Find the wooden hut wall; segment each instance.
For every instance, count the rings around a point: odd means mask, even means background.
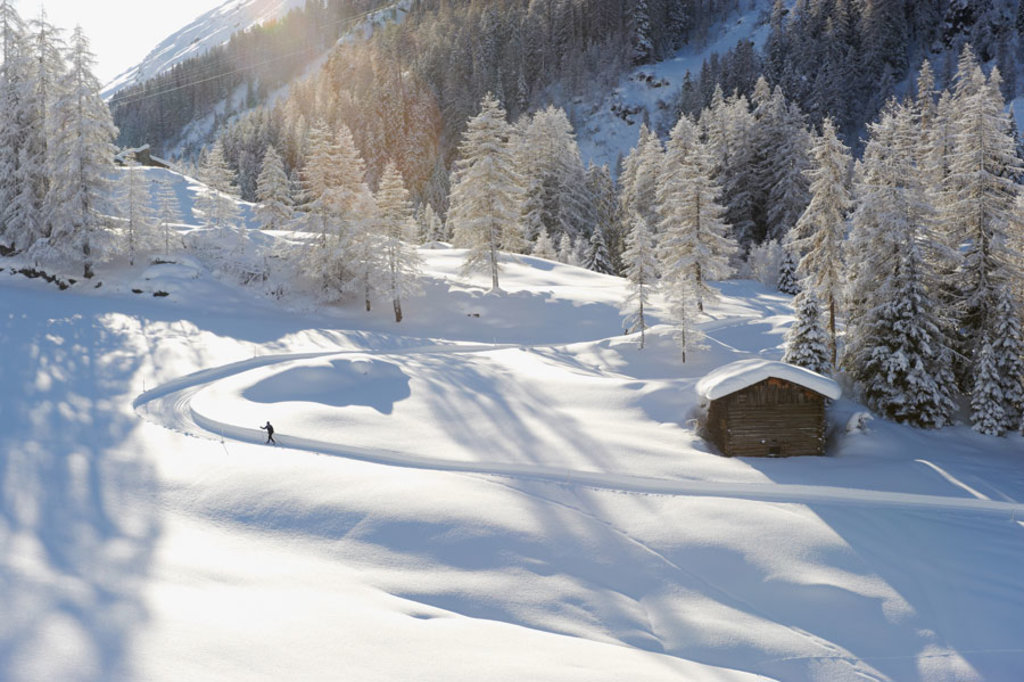
[[[778,456],[823,454],[824,450],[825,423],[825,398],[815,392],[787,381],[771,378],[712,402],[709,408],[707,428],[712,440],[724,454],[731,456]]]

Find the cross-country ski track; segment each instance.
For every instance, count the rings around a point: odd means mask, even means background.
[[[848,505],[927,510],[984,512],[1003,515],[1011,519],[1024,519],[1024,504],[976,497],[954,497],[818,485],[742,483],[669,479],[501,462],[460,462],[379,447],[362,447],[300,437],[292,434],[275,432],[276,447],[339,457],[392,466],[546,482],[631,494],[717,497],[783,503]],[[261,443],[266,435],[261,430],[227,423],[204,414],[193,407],[192,398],[206,387],[251,370],[298,360],[336,358],[352,355],[368,355],[467,354],[521,346],[497,345],[438,345],[400,351],[329,351],[264,355],[193,373],[146,391],[136,398],[133,405],[139,415],[163,426],[194,436],[202,435],[215,440],[232,440],[249,443]]]

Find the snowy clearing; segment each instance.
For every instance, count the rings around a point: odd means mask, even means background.
[[[388,312],[306,305],[297,313],[215,278],[196,257],[156,266],[106,266],[95,283],[76,282],[68,291],[0,271],[0,322],[5,343],[0,459],[0,680],[416,679],[421,680],[1012,680],[1024,677],[1024,477],[1022,437],[986,438],[961,427],[926,433],[876,419],[846,431],[864,409],[846,396],[833,406],[829,458],[724,459],[696,434],[697,382],[711,370],[742,358],[778,359],[791,316],[791,299],[742,280],[719,283],[723,298],[702,322],[710,346],[682,366],[669,329],[657,320],[643,352],[621,329],[622,280],[530,257],[506,264],[500,294],[485,294],[488,281],[458,278],[459,249],[425,249],[425,296],[407,302],[407,320],[396,326]],[[280,446],[265,446],[259,426],[269,419],[278,428]]]

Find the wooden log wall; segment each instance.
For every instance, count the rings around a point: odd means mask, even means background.
[[[826,425],[824,396],[792,383],[772,378],[712,402],[709,408],[707,429],[712,440],[726,456],[772,456],[819,455],[824,453],[825,431]]]

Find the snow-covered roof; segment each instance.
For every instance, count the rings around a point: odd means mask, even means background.
[[[701,398],[708,400],[716,400],[751,386],[769,378],[778,378],[801,386],[833,400],[838,399],[842,393],[841,388],[834,380],[805,368],[781,362],[755,358],[742,360],[718,367],[696,383],[696,391]]]

